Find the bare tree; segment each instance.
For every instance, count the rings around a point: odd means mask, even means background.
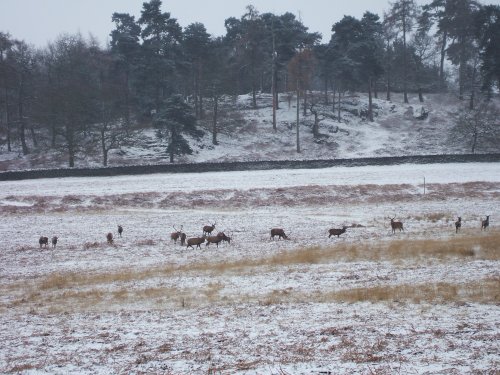
[[[492,101],[483,100],[473,109],[468,107],[459,113],[455,127],[453,129],[453,137],[465,141],[470,145],[471,151],[474,154],[479,145],[487,146],[489,144],[498,144],[500,137],[500,111]]]

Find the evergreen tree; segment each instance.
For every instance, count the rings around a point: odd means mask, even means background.
[[[391,4],[391,8],[386,19],[397,31],[402,33],[403,53],[403,85],[404,103],[408,103],[407,85],[408,77],[408,68],[407,45],[407,34],[412,31],[417,15],[417,7],[414,0],[398,0]]]
[[[153,120],[153,124],[157,131],[158,138],[167,140],[168,144],[166,151],[169,155],[172,164],[176,155],[192,154],[192,149],[183,134],[188,134],[194,137],[200,137],[203,133],[196,128],[196,118],[191,107],[186,103],[180,95],[173,95],[162,103],[159,112],[154,115]]]
[[[177,69],[180,62],[180,45],[182,38],[182,30],[175,18],[171,18],[170,13],[161,11],[162,2],[159,0],[151,0],[144,3],[138,23],[142,26],[141,37],[143,41],[142,48],[142,60],[139,68],[138,87],[142,107],[147,113],[152,109],[158,111],[162,102],[172,94],[178,91]]]
[[[135,21],[135,17],[125,13],[113,13],[112,20],[115,24],[115,28],[111,33],[111,50],[117,58],[116,73],[119,77],[123,77],[122,82],[124,97],[123,111],[126,125],[130,126],[131,107],[132,97],[132,90],[131,90],[133,74],[137,66],[140,56],[140,46],[139,39],[141,30],[139,25]]]

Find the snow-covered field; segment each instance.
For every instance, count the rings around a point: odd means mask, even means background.
[[[500,215],[500,163],[472,163],[235,172],[31,180],[4,182],[0,185],[0,234],[4,241],[0,255],[0,373],[101,374],[119,373],[152,374],[420,374],[497,373],[500,369],[500,232],[496,223]],[[216,222],[216,229],[232,236],[232,243],[187,250],[169,239],[174,226],[192,237],[201,235],[203,225]],[[38,237],[60,237],[56,248],[39,249]],[[268,231],[274,227],[284,228],[290,240],[270,240]],[[403,221],[405,231],[392,234],[388,217]],[[347,227],[347,231],[339,237],[328,238],[328,229]],[[490,214],[490,229],[481,232],[481,219]],[[454,222],[461,215],[462,229],[456,234]],[[106,233],[114,233],[114,245],[106,244]],[[118,237],[117,224],[124,226],[123,237]]]

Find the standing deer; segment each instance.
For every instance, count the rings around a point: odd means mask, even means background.
[[[187,244],[186,248],[190,247],[194,249],[192,245],[196,245],[196,247],[201,249],[200,245],[205,242],[205,236],[201,236],[203,237],[196,237],[187,239]]]
[[[334,229],[336,228],[329,229],[329,239],[332,235],[335,236],[335,235],[339,238],[340,235],[346,232],[347,227],[345,226],[344,225],[342,229]]]
[[[203,228],[203,235],[210,235],[213,230],[215,229],[216,223],[215,221],[212,225],[205,225]]]
[[[48,245],[48,237],[42,236],[39,239],[39,244],[41,249],[43,245],[46,249]]]
[[[57,236],[53,236],[51,240],[53,248],[55,248],[57,244],[58,238]]]
[[[226,235],[224,232],[220,232],[216,235],[221,238],[222,238],[222,241],[227,242],[229,245],[231,241],[231,237]]]
[[[288,239],[288,236],[287,236],[282,228],[272,228],[270,234],[270,239],[274,239],[275,236],[278,236],[278,240],[284,239]]]
[[[218,247],[219,243],[224,240],[223,239],[221,236],[217,235],[215,236],[210,236],[206,237],[206,246],[208,246],[212,243],[215,243],[218,249]]]
[[[481,230],[486,230],[489,226],[489,216],[490,218],[489,214],[487,217],[486,215],[486,219],[481,221]]]
[[[186,235],[185,233],[181,233],[180,238],[181,242],[181,246],[184,246],[186,241]]]
[[[398,221],[394,221],[395,218],[391,218],[391,223],[392,233],[395,233],[396,229],[399,229],[400,232],[405,230],[403,228],[403,223]]]
[[[118,233],[120,237],[122,237],[123,229],[124,228],[120,225],[118,225]]]
[[[107,242],[108,244],[112,244],[113,242],[113,235],[110,231],[106,236]]]
[[[182,231],[183,227],[181,224],[181,229],[179,230],[176,229],[174,225],[173,227],[175,231],[176,232],[172,232],[170,236],[171,240],[172,240],[176,243],[177,240],[182,237]],[[182,241],[181,244],[182,246]]]
[[[458,217],[458,219],[455,223],[456,231],[457,234],[460,229],[462,224],[461,223],[461,217]]]

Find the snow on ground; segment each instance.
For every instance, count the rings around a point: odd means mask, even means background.
[[[0,185],[0,236],[4,239],[0,259],[0,373],[101,374],[117,373],[192,374],[291,374],[496,373],[500,367],[499,238],[496,220],[500,215],[500,165],[496,163],[473,163],[287,170],[50,179],[5,182]],[[182,226],[188,237],[200,236],[202,226],[216,221],[216,229],[232,235],[232,243],[187,250],[169,239],[170,232]],[[39,249],[38,236],[60,237],[56,249]],[[270,240],[269,228],[283,227],[290,240]],[[404,221],[405,232],[391,233],[388,216]],[[341,237],[328,238],[328,228],[349,226]],[[480,231],[480,220],[492,216],[489,231]],[[455,233],[454,220],[462,216],[461,233]],[[106,232],[115,234],[114,245],[105,244]],[[123,238],[117,237],[117,224],[124,225]]]
[[[451,94],[426,94],[424,103],[420,103],[417,96],[410,95],[408,104],[403,103],[402,94],[392,94],[392,101],[374,98],[374,122],[370,122],[361,113],[367,109],[368,97],[364,94],[348,93],[342,99],[341,122],[336,117],[338,111],[332,112],[331,103],[324,106],[322,98],[318,104],[322,120],[319,125],[320,139],[312,136],[312,115],[304,116],[301,110],[300,127],[300,154],[296,150],[296,111],[295,102],[288,103],[287,94],[280,95],[280,105],[277,111],[277,131],[272,128],[272,103],[270,95],[264,93],[257,96],[257,108],[252,108],[250,95],[242,95],[235,98],[225,97],[220,104],[218,145],[212,145],[212,119],[209,111],[199,125],[206,135],[199,140],[188,138],[194,154],[176,158],[177,162],[195,163],[200,162],[248,161],[267,160],[303,160],[411,155],[471,153],[470,142],[466,137],[452,138],[456,115],[461,103]],[[6,152],[6,144],[0,144],[0,170],[7,170],[67,167],[67,156],[61,148],[55,150],[50,148],[50,136],[38,132],[38,148],[28,144],[32,152],[24,157],[19,145],[15,142],[13,152]],[[125,145],[119,150],[110,150],[109,157],[109,166],[169,163],[165,142],[158,139],[153,128],[144,123],[140,135],[129,145]],[[86,154],[76,153],[76,167],[98,167],[103,164],[99,144],[85,144]],[[476,153],[500,152],[499,144],[479,139]],[[423,108],[430,114],[425,120],[416,119]],[[59,144],[64,144],[64,139],[58,139]],[[319,93],[314,93],[318,98],[323,96]],[[206,102],[205,108],[211,108]]]

